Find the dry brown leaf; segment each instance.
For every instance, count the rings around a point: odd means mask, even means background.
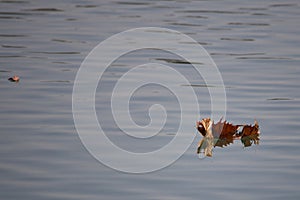
[[[246,147],[250,146],[254,143],[255,144],[259,144],[259,126],[257,121],[255,121],[255,124],[253,126],[249,125],[245,125],[240,135],[241,135],[241,141],[244,145],[244,147]]]
[[[244,136],[254,135],[258,135],[259,133],[259,126],[257,121],[254,122],[256,123],[252,126],[250,125],[246,125],[244,126],[242,131],[241,134],[242,138]]]
[[[251,146],[253,143],[258,145],[259,141],[259,126],[256,120],[254,125],[234,125],[226,121],[227,120],[222,121],[222,117],[216,124],[209,118],[205,118],[200,121],[196,122],[196,126],[198,131],[204,136],[198,145],[197,153],[203,153],[207,156],[212,156],[212,148],[217,146],[222,147],[226,146],[234,142],[235,139],[241,138],[241,142],[243,143],[245,147]],[[243,127],[242,131],[238,132],[239,127]]]
[[[220,138],[225,138],[229,136],[231,137],[232,136],[236,134],[238,129],[240,125],[234,125],[226,121],[226,119],[223,123],[221,118],[220,120],[217,124],[213,124],[212,129],[214,136],[218,136]]]
[[[209,131],[210,131],[212,123],[213,123],[210,118],[206,118],[204,119],[200,120],[202,121],[197,121],[196,124],[198,131],[204,136],[206,136]]]
[[[229,123],[225,120],[223,123],[221,118],[220,120],[217,124],[213,124],[212,129],[213,134],[215,138],[218,138],[218,140],[215,145],[221,147],[226,146],[232,143],[234,139],[236,134],[239,127],[239,125],[234,125],[230,123]]]

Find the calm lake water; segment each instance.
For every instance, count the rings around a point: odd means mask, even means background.
[[[300,170],[300,126],[299,122],[300,104],[300,4],[298,0],[279,1],[275,0],[255,1],[195,1],[183,0],[147,1],[98,1],[94,0],[54,1],[0,0],[0,143],[0,199],[131,199],[300,199]],[[198,118],[191,122],[190,134],[196,135],[194,142],[181,158],[168,167],[152,173],[135,175],[118,172],[103,165],[93,158],[83,146],[75,129],[72,112],[72,91],[76,73],[85,57],[98,43],[115,34],[128,29],[145,26],[170,28],[185,33],[201,44],[209,52],[216,63],[223,77],[227,95],[227,114],[226,119],[234,123],[253,123],[254,118],[259,121],[261,129],[260,144],[244,148],[239,141],[225,148],[215,148],[212,158],[199,159],[196,153],[197,144],[201,137],[195,130],[194,123]],[[144,152],[156,149],[170,141],[178,127],[178,103],[171,92],[154,84],[138,90],[132,98],[131,106],[133,119],[140,125],[149,124],[148,107],[157,102],[165,106],[169,117],[161,134],[148,141],[141,141],[125,138],[115,124],[110,111],[109,95],[117,78],[133,66],[151,61],[169,65],[179,70],[188,77],[197,93],[201,110],[201,117],[210,116],[210,104],[207,89],[202,78],[194,75],[190,65],[174,55],[154,50],[142,50],[126,55],[115,61],[107,71],[101,85],[97,88],[96,107],[98,118],[112,141],[129,151]],[[10,83],[7,79],[15,74],[21,78],[19,83]]]

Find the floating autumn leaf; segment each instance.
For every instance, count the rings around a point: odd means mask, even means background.
[[[234,125],[226,121],[227,120],[222,121],[222,117],[216,124],[209,118],[205,118],[200,121],[196,122],[197,130],[201,133],[203,137],[198,144],[197,153],[204,153],[205,156],[212,156],[212,151],[214,147],[223,147],[229,145],[233,143],[235,139],[241,138],[241,142],[243,143],[245,147],[251,146],[253,143],[258,145],[259,137],[259,126],[256,120],[254,125]],[[242,131],[238,133],[239,127],[243,127]]]
[[[202,119],[201,121],[196,122],[196,125],[199,132],[204,136],[206,136],[207,132],[211,129],[212,121],[211,122],[210,118],[204,118],[206,119]]]
[[[197,154],[202,153],[201,149],[202,150],[203,150],[204,155],[207,156],[211,157],[212,155],[212,150],[214,146],[215,142],[215,140],[212,132],[212,128],[213,122],[210,118],[205,118],[207,119],[202,119],[201,121],[197,122],[196,123],[197,128],[200,133],[205,137],[201,139],[198,145]]]
[[[241,134],[242,138],[244,136],[254,135],[258,135],[259,133],[259,126],[257,121],[255,119],[255,124],[253,126],[249,125],[245,125],[242,130]]]
[[[235,138],[232,136],[229,136],[225,137],[219,138],[215,144],[215,146],[220,147],[229,146],[227,145],[233,144]]]
[[[222,119],[216,124],[213,124],[213,132],[221,132],[220,136],[223,137],[230,136],[234,136],[232,135],[236,134],[238,129],[241,125],[234,125],[230,123],[225,120],[224,122],[221,121]]]
[[[198,144],[197,153],[198,154],[202,153],[206,156],[211,157],[212,155],[212,151],[214,147],[214,142],[215,144],[214,138],[209,137],[207,138],[208,137],[203,137]]]
[[[259,144],[259,126],[257,121],[255,121],[255,124],[253,126],[249,125],[245,125],[243,128],[242,132],[240,133],[241,135],[241,140],[244,145],[244,147],[246,147],[250,146],[254,143],[255,144]]]
[[[238,130],[241,125],[234,125],[226,121],[226,119],[223,123],[221,118],[220,120],[217,124],[213,124],[212,127],[212,131],[214,136],[218,139],[215,145],[221,147],[226,146],[232,143],[236,136]]]
[[[259,135],[248,135],[250,136],[245,136],[241,138],[241,142],[243,143],[244,147],[248,147],[252,145],[254,143],[256,145],[260,144],[259,143]]]

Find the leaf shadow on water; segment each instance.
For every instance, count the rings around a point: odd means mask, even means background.
[[[222,121],[222,117],[216,124],[209,118],[206,118],[196,123],[196,127],[203,137],[198,143],[197,154],[212,157],[213,148],[218,147],[222,147],[222,148],[234,143],[235,140],[240,140],[244,147],[249,147],[254,144],[258,146],[260,138],[259,139],[260,133],[259,126],[257,121],[255,121],[254,125],[234,125],[226,121]]]

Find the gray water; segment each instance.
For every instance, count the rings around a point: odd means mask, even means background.
[[[299,199],[300,171],[299,141],[300,85],[300,38],[300,4],[298,0],[280,1],[275,0],[257,1],[183,1],[179,0],[157,1],[98,1],[94,0],[82,1],[28,1],[0,0],[0,7],[0,143],[0,199],[7,199],[190,199]],[[190,134],[196,135],[195,141],[180,159],[168,167],[152,173],[135,175],[118,172],[103,165],[96,160],[86,151],[77,134],[72,115],[72,92],[74,80],[81,63],[91,50],[99,43],[112,35],[128,29],[145,26],[162,27],[176,30],[185,33],[201,44],[209,52],[216,63],[223,77],[227,95],[227,112],[226,119],[234,123],[253,123],[254,118],[259,121],[261,130],[260,144],[245,148],[238,142],[225,148],[215,148],[212,158],[199,159],[196,154],[197,142],[202,138],[197,134],[192,121]],[[132,99],[132,115],[138,124],[144,125],[148,123],[147,108],[152,104],[158,102],[165,106],[170,114],[162,135],[153,142],[144,141],[140,146],[138,141],[122,140],[122,134],[116,126],[109,111],[109,93],[116,78],[134,65],[150,61],[164,63],[179,69],[188,76],[197,93],[201,110],[201,117],[209,117],[210,109],[207,88],[201,78],[194,77],[189,64],[182,62],[173,62],[179,57],[162,52],[150,50],[132,53],[117,60],[107,72],[102,85],[98,87],[96,97],[96,106],[98,117],[109,137],[121,147],[132,151],[141,152],[156,149],[172,139],[172,134],[178,127],[178,103],[167,89],[152,85],[138,91]],[[7,79],[14,75],[20,76],[20,83],[11,83]]]

